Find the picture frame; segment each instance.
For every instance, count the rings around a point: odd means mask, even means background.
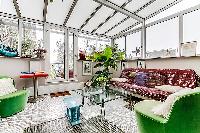
[[[138,60],[137,63],[137,68],[146,68],[146,64],[145,60]]]
[[[83,61],[82,64],[82,74],[83,76],[87,76],[92,75],[92,62],[90,61]]]
[[[121,70],[123,70],[127,68],[128,68],[128,63],[125,61],[121,61]]]

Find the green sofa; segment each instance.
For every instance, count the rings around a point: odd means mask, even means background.
[[[19,90],[15,92],[7,95],[1,96],[0,97],[0,117],[4,118],[15,114],[23,110],[25,107],[28,100],[28,91],[26,90]],[[5,76],[0,76],[0,80],[2,78],[9,78]]]
[[[146,101],[140,102],[135,105],[135,109],[138,127],[139,129],[139,133],[200,133],[200,92],[193,92],[193,93],[182,96],[177,99],[171,111],[168,119],[166,119],[156,115],[151,111],[153,107],[157,106],[157,105],[161,104],[161,102],[155,101]]]

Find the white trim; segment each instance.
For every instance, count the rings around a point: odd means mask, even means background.
[[[23,24],[21,19],[18,19],[18,53],[20,57],[22,54],[21,50],[22,52],[22,46],[23,32]]]
[[[64,37],[64,44],[65,44],[64,48],[65,54],[64,53],[65,58],[64,56],[65,62],[64,68],[65,74],[65,80],[69,80],[69,33],[68,29],[65,29],[64,32],[65,32]]]
[[[178,52],[178,56],[181,56],[181,44],[183,41],[183,16],[182,13],[179,17],[179,43]]]

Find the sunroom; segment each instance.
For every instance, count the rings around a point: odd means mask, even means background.
[[[200,20],[200,0],[0,0],[0,133],[177,133],[200,133],[200,104],[197,103],[200,99],[200,32],[199,28]]]

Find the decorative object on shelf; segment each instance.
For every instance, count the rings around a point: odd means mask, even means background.
[[[186,56],[184,57],[192,56],[196,56],[197,41],[195,41],[191,42],[181,43],[181,56]]]
[[[146,65],[145,60],[137,60],[137,68],[146,68]]]
[[[46,50],[42,48],[37,48],[39,49],[34,49],[33,51],[36,56],[35,58],[44,59],[45,57],[45,53],[47,53],[47,50]]]
[[[128,62],[126,61],[121,61],[121,70],[125,70],[123,69],[128,68]]]
[[[18,56],[18,54],[17,49],[14,49],[8,46],[3,45],[5,44],[0,44],[0,55],[8,57],[14,57]]]
[[[81,50],[79,50],[79,59],[82,60],[86,60],[86,55],[85,51]]]
[[[90,61],[83,61],[82,64],[82,73],[84,76],[88,75],[92,75],[92,62]]]
[[[174,49],[170,48],[168,49],[164,49],[157,51],[159,50],[155,50],[151,52],[147,52],[146,54],[146,58],[161,58],[172,57],[176,57],[177,55],[177,49]]]
[[[99,87],[97,88],[105,87],[103,86],[107,87],[110,82],[111,76],[110,68],[117,70],[117,61],[120,61],[125,59],[125,54],[118,49],[118,45],[114,44],[116,45],[110,46],[106,46],[106,47],[103,51],[99,52],[95,52],[91,57],[93,62],[99,62],[93,67],[96,68],[102,67],[103,69],[96,72],[94,76],[92,77],[91,82],[91,86],[94,88]]]

